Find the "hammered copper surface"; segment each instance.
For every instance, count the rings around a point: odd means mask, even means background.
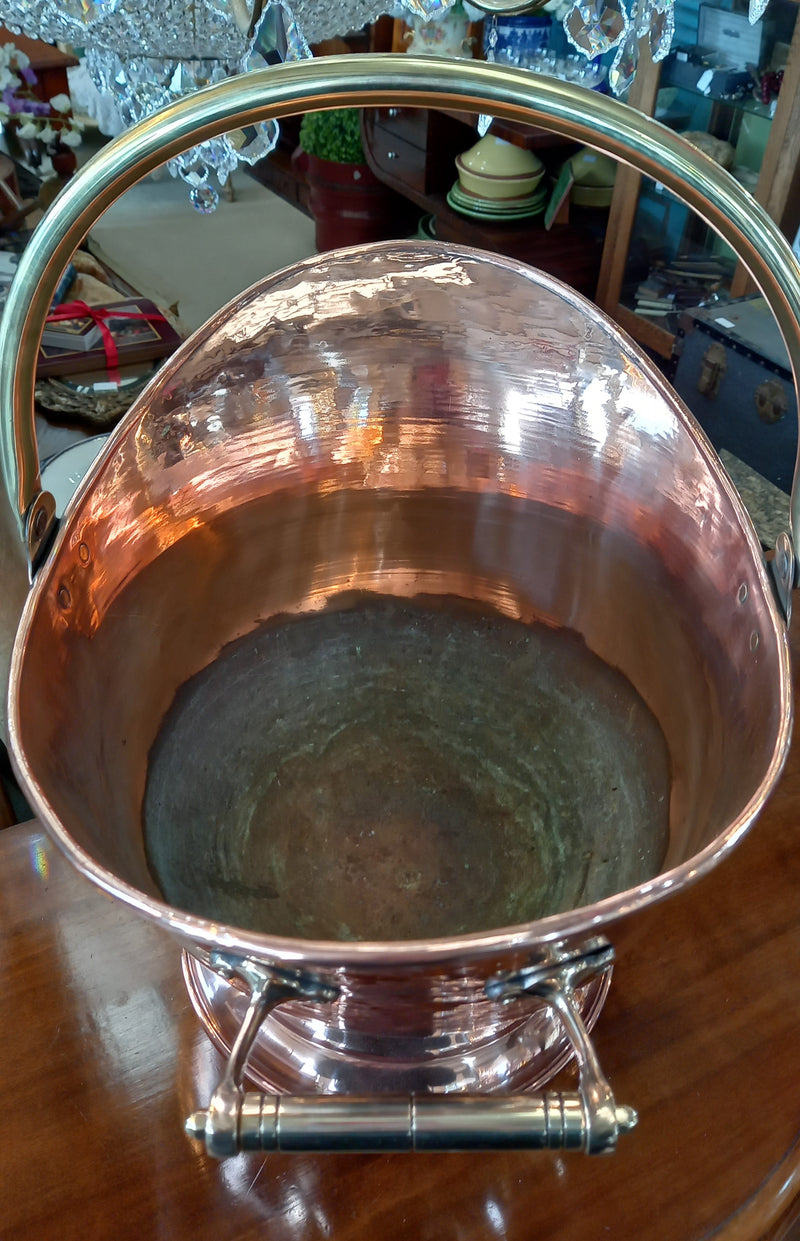
[[[499,257],[423,243],[397,243],[307,262],[243,295],[182,348],[131,412],[66,520],[55,553],[36,585],[18,648],[12,716],[24,765],[42,788],[35,803],[87,873],[192,941],[323,963],[496,959],[541,941],[599,925],[679,886],[712,864],[749,824],[779,770],[789,720],[786,643],[751,527],[705,441],[648,365],[602,316],[553,281]],[[282,940],[189,917],[161,902],[144,851],[142,808],[149,754],[178,689],[233,643],[279,613],[311,614],[352,590],[401,597],[453,595],[525,623],[538,620],[579,633],[590,652],[627,680],[657,721],[668,747],[671,776],[669,838],[659,875],[593,903],[503,932],[492,928],[451,940],[344,944]]]

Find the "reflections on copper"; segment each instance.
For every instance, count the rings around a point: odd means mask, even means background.
[[[37,583],[17,654],[12,712],[24,773],[38,808],[87,872],[150,915],[205,943],[227,936],[244,950],[335,960],[390,956],[421,961],[437,954],[458,960],[575,932],[648,902],[711,864],[752,819],[777,775],[789,733],[786,644],[752,529],[705,442],[652,369],[595,310],[555,282],[503,258],[429,244],[395,243],[360,253],[344,252],[309,262],[254,287],[180,349],[118,429],[91,483],[66,519],[53,562]],[[519,619],[577,631],[593,654],[628,680],[662,729],[671,763],[669,838],[658,873],[578,909],[560,911],[532,924],[439,943],[324,945],[272,940],[248,928],[229,931],[161,903],[142,844],[142,807],[151,748],[178,688],[270,616],[318,611],[347,592],[455,597]],[[735,596],[743,581],[750,592],[744,609]],[[70,607],[57,604],[60,588],[69,590]],[[89,565],[79,559],[82,543],[92,549]]]

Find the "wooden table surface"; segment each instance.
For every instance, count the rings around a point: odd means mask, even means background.
[[[203,1240],[336,1241],[683,1241],[783,1241],[800,1237],[800,744],[795,745],[778,791],[759,822],[732,857],[706,879],[617,930],[618,967],[594,1037],[618,1100],[638,1107],[641,1123],[609,1159],[529,1153],[415,1155],[242,1156],[221,1165],[207,1159],[182,1133],[183,1117],[209,1097],[220,1063],[189,1008],[173,942],[77,876],[35,823],[0,831],[0,1024],[2,1104],[0,1111],[0,1236],[5,1241]]]

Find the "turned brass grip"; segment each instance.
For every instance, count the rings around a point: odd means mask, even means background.
[[[627,1106],[613,1105],[602,1125],[588,1110],[580,1092],[552,1092],[499,1096],[461,1094],[443,1098],[435,1095],[385,1096],[283,1096],[246,1092],[234,1104],[235,1144],[228,1149],[213,1145],[206,1111],[194,1113],[185,1124],[188,1135],[206,1143],[210,1153],[220,1158],[247,1151],[383,1152],[505,1150],[552,1150],[610,1154],[614,1150],[618,1134],[634,1128],[637,1114]]]
[[[250,990],[249,1003],[223,1073],[207,1108],[190,1114],[185,1129],[212,1157],[224,1159],[245,1151],[452,1151],[509,1149],[581,1151],[590,1155],[614,1153],[619,1135],[634,1128],[638,1118],[633,1108],[617,1104],[602,1070],[575,997],[575,988],[597,973],[610,973],[614,957],[613,946],[600,936],[578,947],[557,946],[520,969],[491,976],[484,985],[487,997],[505,1004],[533,996],[545,1000],[570,1043],[579,1072],[578,1091],[499,1095],[470,1094],[386,1096],[325,1095],[283,1096],[243,1091],[247,1061],[263,1021],[283,1002],[299,999],[328,1004],[339,996],[336,980],[215,951],[206,958],[207,964],[228,980],[237,979]]]
[[[444,60],[396,55],[355,55],[285,64],[224,81],[171,104],[124,133],[95,156],[62,191],[37,229],[21,260],[0,327],[0,444],[6,488],[31,562],[48,534],[51,513],[41,499],[33,408],[36,355],[45,319],[59,277],[79,242],[115,199],[162,162],[233,127],[322,107],[399,105],[488,112],[502,119],[541,126],[607,153],[656,178],[693,209],[735,249],[773,310],[790,356],[796,383],[800,373],[800,268],[782,234],[766,213],[728,173],[677,135],[619,101],[587,92],[581,87],[512,68],[464,60]],[[792,500],[792,532],[800,530],[800,504],[796,480]],[[787,565],[794,568],[794,550],[789,546]]]

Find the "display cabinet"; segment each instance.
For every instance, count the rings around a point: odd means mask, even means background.
[[[446,192],[454,177],[453,159],[475,139],[475,117],[394,108],[370,110],[365,118],[366,159],[377,176],[425,212],[436,216],[438,239],[494,249],[544,268],[592,298],[637,340],[663,359],[674,355],[681,309],[703,303],[709,293],[737,297],[751,290],[746,272],[736,269],[732,255],[677,199],[624,165],[619,168],[611,208],[593,214],[573,212],[568,223],[546,233],[540,220],[488,227],[459,217],[447,204]],[[792,240],[800,227],[800,26],[797,0],[772,0],[766,16],[753,30],[759,70],[780,65],[784,73],[778,96],[764,103],[754,97],[758,74],[749,75],[744,67],[714,74],[711,84],[676,51],[663,65],[653,65],[643,39],[638,73],[626,101],[630,106],[664,121],[678,132],[704,133],[726,147],[736,174]],[[700,36],[701,8],[706,11],[706,37],[719,38],[719,27],[748,25],[745,14],[699,0],[678,0],[679,23],[674,47],[687,47]],[[660,265],[698,279],[685,281],[673,313],[662,307],[636,307],[640,286],[658,302],[657,290],[648,287],[650,275]],[[387,17],[372,33],[370,46],[377,50],[404,50],[408,31],[403,23]],[[289,198],[290,190],[276,181],[278,152],[255,174]],[[511,139],[538,148],[561,140],[539,131]],[[302,190],[287,170],[293,200],[302,203]],[[481,45],[478,27],[471,28],[477,56]]]
[[[708,66],[716,58],[707,54],[704,64],[693,64],[694,57],[680,50],[661,65],[654,65],[645,52],[627,102],[647,114],[656,116],[678,132],[688,132],[744,184],[792,240],[800,224],[800,27],[797,4],[778,2],[757,42],[758,69],[714,73]],[[672,357],[681,310],[717,299],[740,296],[749,290],[748,278],[724,245],[694,216],[667,191],[627,167],[619,167],[595,301],[639,341],[664,358]],[[764,74],[782,68],[784,73],[777,98],[768,97],[777,84],[774,77],[764,81],[763,99],[755,97]],[[704,15],[699,3],[695,8],[699,27]]]

